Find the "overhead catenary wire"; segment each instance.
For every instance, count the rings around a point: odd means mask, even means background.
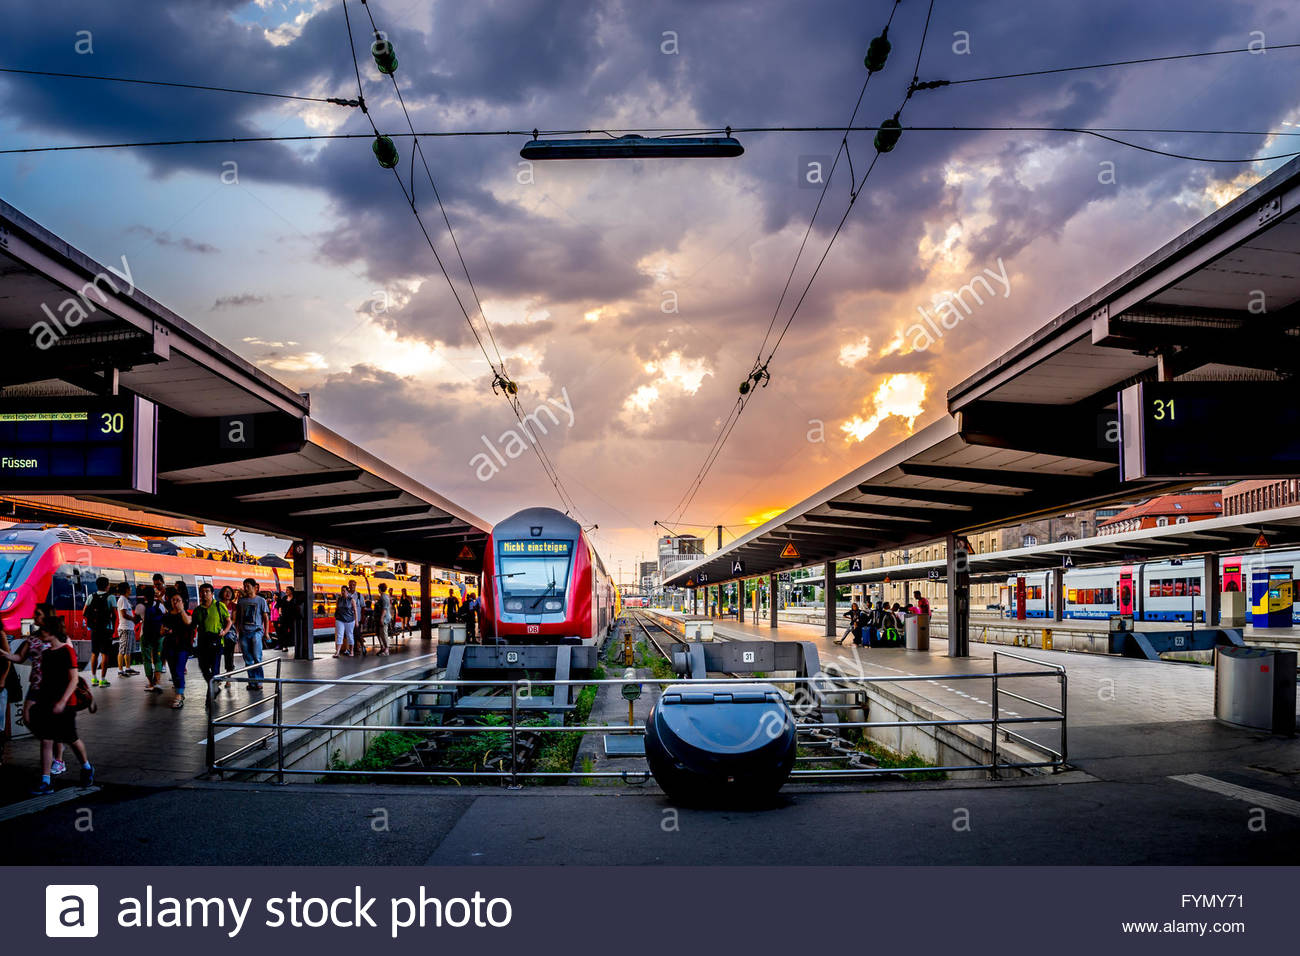
[[[313,102],[352,107],[360,106],[359,102],[339,97],[326,97],[270,91],[245,89],[184,82],[64,72],[7,67],[0,67],[0,74],[23,75],[40,77],[73,79],[193,90]]]
[[[389,77],[413,139],[411,206],[414,213],[419,214],[414,201],[414,157],[418,154],[442,216],[497,360],[494,370],[494,392],[498,381],[503,383],[502,393],[539,462],[568,513],[583,514],[570,493],[565,489],[557,467],[536,432],[528,427],[527,418],[517,397],[517,389],[510,380],[498,345],[444,204],[421,146],[394,71],[389,73]],[[377,42],[386,35],[380,30],[368,0],[362,0]]]
[[[1300,42],[1289,43],[1219,50],[1144,57],[1090,64],[1069,66],[940,81],[941,85],[948,86],[1066,73],[1181,60],[1238,54],[1262,55],[1272,50],[1300,49]]]
[[[846,209],[783,328],[766,359],[762,358],[761,346],[759,355],[746,383],[753,382],[756,386],[760,380],[765,383],[770,377],[769,366],[800,308],[856,202],[858,196],[882,154],[879,147],[857,186],[851,188],[849,201]],[[689,494],[681,507],[673,510],[675,514],[683,514],[697,494],[713,465],[720,455],[749,401],[756,393],[756,389],[742,386],[740,398],[729,419],[725,422],[704,464],[689,488]],[[893,118],[895,123],[917,87],[920,63],[933,11],[934,0],[930,0],[913,70],[913,77],[907,88],[906,94]],[[768,333],[764,338],[763,346],[767,343],[772,328],[770,324]],[[891,10],[890,23],[897,8],[897,1]],[[847,131],[842,142],[843,148],[847,150]],[[830,181],[829,177],[823,188],[823,197]],[[785,292],[784,288],[780,301],[784,300]],[[802,253],[802,243],[799,252]],[[778,303],[777,314],[780,307]]]
[[[424,222],[414,198],[414,178],[409,192],[395,166],[392,171],[399,188],[419,227],[477,344],[494,376],[494,391],[498,382],[509,382],[502,357],[458,242],[430,169],[419,147],[418,136],[395,77],[390,73],[395,93],[406,120],[412,139],[412,166],[418,152],[475,300],[479,312],[497,358],[494,362]],[[581,510],[565,488],[558,471],[538,436],[528,426],[517,397],[508,386],[502,392],[541,467],[567,513],[581,514]],[[364,94],[347,3],[342,1],[347,27],[349,44],[358,86],[358,96],[376,138],[382,135],[364,103]],[[382,36],[369,5],[363,0],[376,37]]]
[[[1117,133],[1134,133],[1160,135],[1218,135],[1276,137],[1300,137],[1300,130],[1249,130],[1137,127],[1097,127],[1022,125],[976,126],[966,125],[918,126],[902,125],[901,130],[912,132],[1030,132],[1074,134],[1095,136],[1131,149],[1155,152],[1175,158],[1199,162],[1245,164],[1290,158],[1300,153],[1290,152],[1264,156],[1221,158],[1187,155],[1158,150],[1109,135]],[[0,149],[0,155],[29,154],[207,145],[278,143],[365,139],[372,138],[370,133],[331,133],[252,136],[236,136],[106,143],[12,147]],[[807,126],[731,127],[733,133],[763,133],[846,132],[844,126],[813,125]],[[531,131],[515,130],[416,131],[414,136],[420,138],[497,136],[531,136]],[[880,130],[878,125],[851,127],[847,132],[872,132]],[[610,130],[553,131],[554,135],[606,132]],[[392,132],[387,134],[392,139],[413,137],[411,133]],[[652,131],[652,127],[617,129],[615,132]],[[709,128],[690,132],[722,132],[722,129]]]
[[[809,238],[841,157],[848,151],[847,137],[856,119],[874,72],[869,70],[857,98],[849,120],[841,137],[840,142],[830,168],[825,178],[809,222],[798,248],[762,342],[758,349],[754,365],[755,369],[759,367],[763,350],[766,346],[795,273]],[[901,0],[896,0],[881,36],[886,36],[896,13]]]

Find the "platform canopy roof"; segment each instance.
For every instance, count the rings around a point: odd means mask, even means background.
[[[1244,515],[1228,516],[1033,546],[968,555],[972,579],[1004,577],[1017,572],[1067,567],[1081,568],[1160,560],[1203,554],[1233,555],[1258,552],[1257,542],[1262,535],[1269,549],[1300,545],[1300,506],[1290,506]],[[941,579],[946,573],[946,561],[942,559],[866,567],[859,571],[841,571],[836,574],[836,584],[873,583],[885,580],[920,580],[936,572]],[[798,583],[817,584],[824,578],[820,570],[800,579]]]
[[[702,561],[664,580],[664,586],[710,585],[975,531],[1187,487],[1186,483],[1119,482],[1118,447],[1106,441],[1106,423],[1112,419],[1118,391],[1135,383],[1162,380],[1288,380],[1300,367],[1300,161],[1293,160],[1077,304],[1046,322],[1038,331],[948,391],[945,416]]]
[[[309,398],[267,375],[135,287],[129,261],[98,263],[0,200],[0,386],[4,397],[133,393],[158,404],[158,493],[99,496],[100,500],[260,532],[450,569],[480,571],[490,524],[311,418]],[[38,334],[69,298],[89,307],[86,318],[42,349]],[[240,441],[231,442],[231,418],[241,421]]]

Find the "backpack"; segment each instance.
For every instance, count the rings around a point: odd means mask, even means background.
[[[92,633],[99,633],[109,628],[111,619],[109,606],[106,599],[106,595],[102,592],[96,592],[85,605],[83,611],[83,616],[86,624]]]

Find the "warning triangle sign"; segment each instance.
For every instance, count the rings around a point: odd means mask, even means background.
[[[780,555],[781,558],[786,559],[792,558],[796,559],[800,557],[799,553],[793,542],[788,542],[785,546]]]
[[[467,561],[475,560],[476,556],[475,553],[468,544],[462,546],[456,560]]]
[[[1253,548],[1265,548],[1269,547],[1269,542],[1263,533],[1260,533],[1255,540],[1253,544]]]

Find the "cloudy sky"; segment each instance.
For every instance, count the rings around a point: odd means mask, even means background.
[[[1075,133],[911,130],[878,162],[770,366],[771,385],[755,395],[690,508],[678,508],[761,347],[819,194],[816,163],[828,170],[840,133],[744,133],[741,159],[525,164],[517,154],[525,136],[423,138],[422,147],[523,410],[563,404],[542,443],[613,568],[653,551],[653,521],[729,525],[728,539],[833,480],[944,413],[945,390],[1281,163],[1217,164],[1170,159]],[[487,444],[516,453],[510,408],[490,391],[491,372],[391,173],[379,168],[365,139],[0,156],[0,196],[102,262],[127,256],[140,287],[281,380],[311,393],[313,415],[489,520],[557,499],[531,451],[494,473],[476,456]],[[865,48],[895,7],[893,0],[479,0],[372,0],[369,6],[400,58],[397,77],[418,131],[843,126],[863,85]],[[339,0],[204,0],[118,4],[48,0],[5,9],[0,65],[326,96],[356,96],[356,78]],[[1126,127],[1255,131],[1254,135],[1122,133],[1135,143],[1212,158],[1271,156],[1300,148],[1285,132],[1300,120],[1294,81],[1298,51],[1282,50],[961,85],[914,95],[902,121],[917,126]],[[1284,2],[936,0],[919,78],[950,79],[1300,40],[1300,7]],[[3,74],[0,137],[9,146],[369,131],[359,110],[313,102]],[[857,121],[871,125],[894,114],[911,79],[928,3],[900,0],[890,32],[893,54],[868,86]],[[849,202],[848,160],[841,160],[775,325],[780,330]],[[391,84],[374,69],[365,9],[349,2],[366,101],[381,132],[406,130]],[[486,334],[422,167],[416,166],[415,201],[481,335]],[[913,324],[979,274],[992,292],[933,341]],[[870,131],[849,134],[852,165],[859,178],[874,154]],[[397,168],[411,184],[410,139]]]

